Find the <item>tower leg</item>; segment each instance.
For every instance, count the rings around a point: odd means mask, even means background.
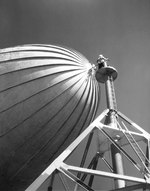
[[[111,148],[112,162],[114,173],[121,174],[123,175],[124,173],[122,158],[122,156],[120,152],[117,147],[113,144],[112,143]],[[115,183],[115,189],[120,188],[126,187],[125,186],[125,182],[124,180],[120,180],[118,179],[114,181]]]
[[[146,159],[145,163],[149,170],[150,168],[149,162],[150,158],[150,141],[148,138],[147,142],[146,155],[147,161]],[[145,187],[144,186],[143,191],[149,191],[150,189],[149,187],[149,189]]]
[[[145,163],[148,168],[150,168],[149,161],[150,160],[150,140],[148,139],[148,141],[147,140],[146,157],[147,157],[147,160],[145,161]],[[148,160],[148,161],[147,161]]]

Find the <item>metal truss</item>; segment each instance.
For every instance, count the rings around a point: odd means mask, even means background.
[[[50,175],[52,175],[51,183],[47,191],[52,191],[52,188],[54,176],[54,172],[58,172],[61,173],[76,183],[76,187],[72,190],[77,191],[79,186],[88,191],[93,191],[93,181],[95,176],[109,178],[114,180],[115,190],[121,191],[125,190],[126,191],[134,190],[142,188],[143,190],[150,189],[150,134],[120,112],[117,110],[117,106],[114,87],[113,81],[117,78],[117,73],[116,69],[112,67],[107,64],[108,59],[101,55],[100,55],[97,61],[98,65],[98,68],[95,75],[96,78],[99,83],[105,83],[106,95],[107,109],[98,117],[84,130],[64,152],[56,158],[44,172],[30,185],[26,191],[35,191],[47,180]],[[75,149],[87,136],[89,136],[86,147],[84,151],[80,166],[68,165],[65,161],[71,154]],[[85,162],[87,157],[93,134],[95,130],[98,138],[97,145],[97,151],[95,155],[89,165],[85,168]],[[129,175],[125,175],[123,167],[122,155],[135,169],[137,169],[141,176],[139,177]],[[108,167],[109,171],[99,170],[97,166],[99,158],[103,160],[107,167]],[[112,161],[112,165],[105,159],[104,155],[106,151],[111,151]],[[70,190],[69,185],[68,187],[65,180],[61,175],[60,178],[66,191]],[[146,153],[143,152],[143,150],[137,142],[142,141],[146,144]],[[135,157],[131,156],[125,149],[126,145],[130,146],[133,152]],[[88,174],[90,177],[88,184],[84,182]],[[126,182],[132,182],[132,185],[127,185]]]
[[[150,188],[150,172],[149,168],[150,164],[150,152],[149,148],[150,140],[150,134],[143,129],[120,112],[116,111],[115,115],[116,119],[115,124],[106,125],[104,121],[104,124],[102,121],[109,116],[111,111],[107,109],[93,121],[74,141],[62,154],[58,156],[42,174],[25,190],[28,191],[36,191],[56,170],[66,176],[70,179],[76,183],[74,191],[78,190],[78,185],[88,191],[93,191],[92,185],[94,177],[95,176],[105,177],[110,178],[114,180],[121,180],[125,182],[127,181],[135,183],[130,186],[125,185],[120,188],[114,189],[120,191],[126,190],[127,191],[134,190],[142,188],[144,190]],[[142,178],[126,175],[114,172],[113,168],[105,159],[103,154],[110,149],[108,146],[108,141],[118,149],[122,155],[126,157],[129,162],[142,174]],[[88,141],[80,167],[78,166],[68,165],[65,161],[75,149],[88,135],[90,140]],[[86,159],[91,139],[90,135],[96,130],[99,140],[98,147],[98,151],[91,162],[88,167],[83,167]],[[111,172],[96,170],[97,163],[99,158],[103,160],[107,166]],[[124,148],[125,145],[130,145],[135,153],[139,158],[139,163],[130,156]],[[147,150],[146,155],[142,150],[138,144],[139,141],[143,141],[147,146]],[[64,189],[67,191],[69,190],[69,185],[68,187],[64,178],[60,175],[61,180],[64,186]],[[88,185],[84,183],[84,181],[87,175],[90,175],[90,180]],[[52,186],[50,186],[48,190],[52,190]],[[118,138],[116,142],[116,134]],[[77,175],[74,174],[76,171]],[[83,175],[81,178],[81,174]]]

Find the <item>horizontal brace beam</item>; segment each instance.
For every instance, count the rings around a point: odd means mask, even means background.
[[[128,130],[127,132],[127,130],[113,127],[113,125],[106,125],[100,122],[99,122],[96,127],[98,130],[101,129],[105,130],[112,138],[114,138],[110,135],[114,135],[116,134],[120,136],[119,143],[120,146],[122,147],[126,145],[129,145],[129,143],[125,137],[124,135],[125,133],[129,133],[133,136],[136,141],[136,142],[143,141],[145,142],[147,139],[142,133],[138,133],[133,131]],[[99,151],[104,153],[109,150],[111,149],[108,146],[108,139],[104,138],[103,134],[99,133],[98,135],[99,139],[98,138],[99,142]]]
[[[144,188],[145,189],[146,187],[146,189],[150,188],[150,185],[149,184],[145,185],[147,184],[138,184],[134,185],[128,186],[125,187],[111,190],[108,191],[132,191],[137,189]]]
[[[63,168],[67,169],[65,170],[69,170],[71,171],[84,173],[91,174],[93,175],[106,177],[111,178],[119,179],[133,182],[143,183],[147,184],[147,182],[144,178],[140,178],[129,176],[118,174],[116,174],[108,172],[97,170],[88,169],[79,167],[71,166],[72,165],[67,165],[63,163]]]
[[[124,129],[120,130],[119,128],[115,128],[109,125],[102,124],[100,121],[101,127],[102,125],[104,129],[105,128],[109,130],[109,129],[112,130],[116,131],[117,132],[130,133],[131,134],[139,137],[139,140],[143,140],[147,138],[148,137],[144,135],[144,134],[132,131],[128,130],[128,131]]]

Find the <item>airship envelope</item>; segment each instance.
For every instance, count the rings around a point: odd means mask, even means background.
[[[25,190],[42,172],[90,123],[94,118],[97,110],[100,97],[100,91],[98,83],[95,78],[95,66],[90,63],[84,56],[74,50],[59,46],[49,45],[24,45],[11,48],[1,49],[0,52],[0,159],[0,190],[19,191]]]

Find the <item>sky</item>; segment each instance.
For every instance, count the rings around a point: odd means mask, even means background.
[[[150,85],[150,23],[150,0],[66,0],[0,0],[0,48],[4,48],[24,44],[53,44],[64,45],[74,49],[82,53],[90,62],[95,63],[99,54],[102,54],[110,59],[110,65],[114,66],[118,71],[118,77],[115,82],[115,86],[118,109],[150,133],[149,121],[150,115]],[[99,107],[99,112],[97,115],[106,107],[104,86],[101,84],[101,101]]]

